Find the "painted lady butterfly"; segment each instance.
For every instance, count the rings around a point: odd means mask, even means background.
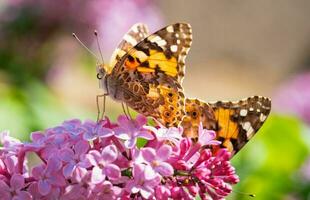
[[[103,96],[109,96],[115,100],[124,103],[141,114],[151,117],[167,127],[183,125],[185,135],[193,138],[197,137],[198,128],[201,121],[205,128],[216,130],[218,139],[222,141],[222,145],[226,147],[233,153],[239,151],[251,137],[255,134],[265,121],[271,109],[271,102],[269,98],[255,96],[236,102],[226,102],[220,101],[213,103],[209,103],[203,102],[197,99],[191,99],[185,98],[181,84],[185,71],[185,59],[192,42],[192,34],[191,25],[184,23],[177,23],[166,27],[150,35],[149,35],[147,26],[139,23],[134,25],[124,37],[113,54],[109,65],[100,64],[97,68],[101,86],[106,92]]]

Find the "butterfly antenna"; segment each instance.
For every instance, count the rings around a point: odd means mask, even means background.
[[[94,34],[96,38],[97,45],[100,55],[102,62],[103,64],[104,62],[103,57],[100,45],[99,40],[98,34],[97,30],[94,30]]]
[[[78,41],[80,45],[84,47],[88,52],[96,58],[96,60],[100,60],[99,59],[86,45],[79,39],[75,33],[72,33],[72,36]]]

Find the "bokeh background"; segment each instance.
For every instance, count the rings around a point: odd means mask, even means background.
[[[98,30],[104,57],[107,61],[124,33],[136,22],[145,22],[152,32],[168,24],[179,22],[189,22],[193,29],[193,44],[187,60],[187,67],[184,85],[186,95],[209,101],[225,99],[235,100],[256,94],[271,97],[274,102],[271,115],[263,127],[244,149],[234,157],[232,161],[240,177],[240,181],[228,199],[252,199],[244,193],[256,194],[255,199],[280,199],[293,200],[310,199],[310,23],[310,1],[306,0],[259,0],[223,0],[219,1],[205,0],[188,1],[184,0],[157,1],[145,0],[92,0],[88,1],[78,0],[0,0],[0,130],[10,130],[12,135],[23,140],[29,140],[30,132],[54,126],[65,120],[73,118],[86,119],[95,119],[97,114],[95,96],[101,94],[96,77],[96,60],[80,46],[70,33],[75,32],[90,49],[99,55],[93,33],[94,29]],[[112,119],[122,112],[121,106],[108,99],[107,112]]]

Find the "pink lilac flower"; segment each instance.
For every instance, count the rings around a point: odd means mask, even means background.
[[[105,181],[96,185],[93,190],[95,194],[97,194],[96,198],[99,199],[115,199],[121,196],[122,192],[122,189],[120,187],[116,186],[115,186],[109,181]]]
[[[141,154],[145,163],[151,166],[153,170],[163,176],[171,176],[173,173],[173,167],[167,162],[166,162],[170,156],[172,150],[170,146],[166,145],[162,145],[160,148],[156,149],[150,148],[151,147],[146,147],[141,149]]]
[[[30,193],[26,191],[23,190],[24,187],[26,187],[24,178],[22,175],[18,174],[14,174],[11,178],[8,186],[7,183],[2,180],[0,180],[0,198],[3,199],[24,200],[30,200],[32,199]]]
[[[82,159],[84,159],[88,150],[90,147],[88,142],[83,140],[81,140],[74,145],[72,149],[67,147],[60,150],[60,154],[59,158],[65,163],[63,167],[63,175],[67,178],[75,174],[75,178],[77,178],[77,180],[81,180],[81,179],[87,172],[86,168],[91,167],[90,163],[89,163]]]
[[[92,183],[96,184],[101,182],[105,180],[106,176],[110,179],[117,179],[121,177],[121,172],[119,167],[112,163],[117,159],[118,153],[117,148],[113,145],[109,145],[104,148],[101,153],[98,151],[94,150],[90,151],[88,155],[87,156],[88,161],[94,166],[92,170],[92,178],[91,176]]]
[[[88,121],[85,124],[84,122],[84,127],[89,129],[83,136],[84,139],[87,140],[93,140],[99,137],[106,138],[106,137],[110,137],[114,135],[114,131],[110,128],[112,125],[108,119],[107,120],[103,120],[96,124],[94,122]],[[96,128],[93,128],[94,127]]]
[[[155,197],[158,199],[165,200],[169,200],[167,199],[171,196],[171,192],[170,189],[164,186],[160,185],[159,185],[155,187]]]
[[[158,185],[160,181],[160,177],[157,174],[153,173],[149,166],[141,164],[135,164],[133,167],[133,180],[128,181],[126,185],[126,190],[131,193],[134,194],[140,193],[143,198],[150,199],[154,192],[154,188]]]
[[[199,159],[193,168],[193,175],[198,178],[201,182],[199,183],[205,188],[208,193],[213,199],[217,199],[217,198],[226,196],[232,191],[231,184],[236,184],[239,180],[235,173],[235,169],[229,164],[230,154],[226,149],[221,149],[214,158],[211,152],[208,148],[202,151]]]
[[[46,167],[44,164],[37,166],[33,168],[32,173],[33,177],[38,180],[38,190],[42,195],[46,195],[51,192],[52,187],[55,186],[62,186],[66,185],[66,183],[65,179],[60,171],[62,167],[61,161],[57,158],[56,154],[55,156],[52,156],[48,159]]]
[[[219,145],[222,143],[219,141],[215,140],[216,136],[216,135],[215,131],[211,130],[203,129],[203,127],[202,123],[200,123],[198,131],[198,142],[201,146],[212,145]]]
[[[18,150],[17,146],[18,147],[22,146],[22,142],[19,140],[14,138],[9,135],[9,131],[4,131],[0,133],[0,143],[4,146],[6,150],[11,151],[16,151]]]
[[[179,143],[182,137],[183,129],[182,127],[177,127],[179,128],[173,127],[168,128],[162,127],[158,128],[158,129],[154,127],[150,126],[144,126],[144,128],[153,132],[154,133],[156,133],[156,139],[161,142],[162,141],[168,141],[172,143],[173,144],[178,146]]]
[[[182,128],[172,128],[166,129],[147,126],[145,117],[141,116],[131,120],[122,115],[115,124],[106,119],[98,123],[88,121],[83,123],[79,120],[69,120],[56,127],[39,132],[31,133],[32,142],[28,143],[21,142],[9,136],[7,132],[3,134],[1,142],[5,144],[0,150],[0,194],[5,197],[19,199],[84,199],[192,199],[198,196],[202,199],[212,198],[221,200],[231,192],[231,186],[239,181],[234,169],[229,163],[230,154],[226,149],[221,149],[215,154],[211,153],[210,145],[218,145],[219,141],[214,141],[215,133],[200,128],[198,142],[194,142],[189,138],[182,137]],[[34,165],[28,169],[26,155],[33,152],[42,162]],[[143,147],[135,145],[135,140],[141,136],[148,139]],[[162,136],[170,131],[174,138],[175,142]],[[127,134],[127,139],[122,136]]]
[[[146,124],[147,120],[144,116],[140,115],[138,115],[136,120],[134,121],[133,121],[129,119],[125,116],[120,116],[118,119],[119,125],[120,126],[113,129],[115,132],[116,137],[120,139],[125,140],[124,144],[126,148],[132,149],[135,145],[137,140],[137,138],[143,138],[148,140],[152,140],[154,138],[152,134],[147,130],[142,127]]]

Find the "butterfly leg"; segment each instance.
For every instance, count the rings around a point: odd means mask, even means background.
[[[98,122],[103,119],[105,111],[106,96],[110,95],[108,93],[104,93],[106,94],[98,95],[96,96],[97,112],[97,122]],[[99,100],[102,96],[103,98],[103,107],[102,112],[101,114],[100,109]]]
[[[122,109],[124,113],[127,118],[127,119],[131,119],[130,118],[127,113],[125,107],[124,103],[122,101],[121,105],[122,103]]]
[[[133,120],[132,115],[130,113],[129,107],[126,103],[126,109],[129,116],[131,120]]]

